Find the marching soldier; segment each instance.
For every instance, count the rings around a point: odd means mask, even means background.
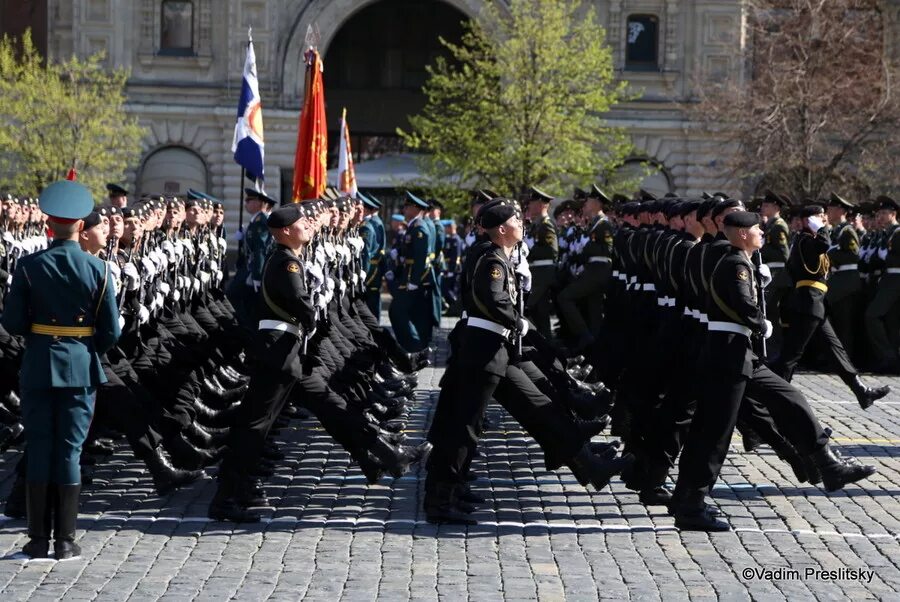
[[[271,238],[265,223],[269,214],[276,203],[274,199],[251,188],[245,188],[244,206],[249,216],[248,224],[245,232],[238,232],[239,240],[243,240],[243,264],[238,265],[229,289],[229,299],[237,311],[239,321],[243,327],[251,329],[253,300],[260,287],[263,266],[269,249]]]
[[[528,263],[532,276],[531,290],[526,303],[526,310],[540,333],[546,338],[551,339],[552,291],[556,283],[557,259],[559,252],[558,235],[556,227],[549,215],[549,206],[554,198],[533,186],[530,195],[525,198],[525,213],[530,226],[525,241],[529,248]]]
[[[897,326],[900,320],[900,241],[897,213],[900,208],[895,200],[886,196],[881,196],[876,199],[877,205],[877,215],[881,228],[879,243],[870,260],[873,277],[879,277],[875,294],[865,311],[866,329],[876,355],[876,364],[875,371],[887,374],[897,374],[900,370],[900,355],[898,351],[900,344]]]
[[[380,320],[381,310],[381,287],[383,275],[383,262],[385,254],[385,235],[383,225],[378,218],[379,205],[372,199],[359,193],[364,206],[364,220],[360,229],[360,233],[365,244],[362,259],[366,275],[364,283],[365,290],[364,297],[366,303],[375,317]]]
[[[22,551],[32,558],[47,558],[52,525],[55,556],[59,561],[80,555],[80,548],[74,541],[81,481],[80,456],[92,415],[96,387],[106,381],[98,356],[114,346],[120,332],[114,285],[106,263],[82,251],[77,243],[84,219],[95,205],[87,188],[75,182],[60,181],[48,186],[40,196],[40,208],[49,218],[54,240],[49,249],[23,257],[18,262],[2,319],[4,327],[12,334],[25,337],[26,349],[21,371],[22,408],[28,448],[27,487],[28,542]]]
[[[108,191],[108,201],[111,206],[120,209],[124,208],[128,205],[128,201],[127,197],[128,191],[119,185],[112,183],[107,183],[106,187]]]
[[[830,247],[830,242],[825,233],[820,234],[825,221],[824,210],[820,205],[808,205],[803,212],[803,230],[797,234],[789,256],[787,269],[794,283],[794,289],[785,302],[785,312],[788,324],[780,356],[772,366],[773,371],[787,381],[791,381],[796,367],[810,342],[827,354],[833,367],[844,382],[854,393],[861,407],[865,409],[890,392],[890,387],[869,388],[862,382],[857,371],[833,329],[826,310],[825,296],[828,291],[827,279],[830,267],[827,253]]]
[[[767,265],[774,279],[765,290],[767,314],[774,327],[773,334],[768,343],[769,356],[776,357],[781,348],[783,335],[781,315],[781,304],[791,289],[792,283],[786,268],[786,263],[788,258],[790,234],[788,225],[782,216],[781,211],[790,206],[790,200],[784,196],[767,190],[761,204],[760,213],[766,220],[764,230],[764,242],[761,252],[762,262]]]
[[[826,299],[834,329],[851,359],[856,358],[857,328],[859,320],[860,296],[862,284],[858,267],[859,262],[860,240],[859,235],[848,217],[859,209],[856,206],[833,192],[826,208],[828,219],[833,226],[831,234],[831,247],[827,253],[831,265]]]
[[[557,300],[560,313],[564,316],[568,329],[578,337],[573,350],[578,351],[593,345],[602,323],[604,299],[612,272],[613,229],[604,211],[612,201],[595,185],[587,195],[581,212],[586,223],[586,233],[578,242],[578,256],[584,271],[561,291]],[[584,317],[578,307],[581,302],[587,303],[588,315]]]

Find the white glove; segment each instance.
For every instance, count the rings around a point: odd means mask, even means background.
[[[161,282],[157,285],[162,295],[167,296],[170,294],[171,290],[171,286],[166,282]]]
[[[148,281],[152,280],[156,273],[157,272],[156,267],[151,259],[147,257],[141,258],[141,265],[143,268]]]
[[[124,265],[123,271],[126,277],[127,284],[126,285],[126,290],[133,291],[139,289],[140,276],[136,268],[133,263],[129,262]]]
[[[138,314],[138,320],[141,325],[145,324],[149,321],[150,313],[147,307],[141,305]]]
[[[158,292],[155,296],[155,302],[157,307],[160,308],[164,307],[164,297],[162,293]]]
[[[389,270],[390,271],[385,272],[384,277],[387,281],[392,282],[394,278],[394,272]]]
[[[206,272],[207,271],[203,271],[199,273],[199,279],[202,284],[206,284],[210,281],[211,277],[210,273]]]
[[[529,322],[523,318],[518,318],[518,329],[523,337],[526,335],[529,329]]]
[[[392,260],[396,262],[398,258],[398,249],[394,248],[392,248],[389,253],[389,255]]]
[[[176,303],[180,300],[181,296],[181,291],[177,289],[176,289],[173,294],[173,299]]]
[[[771,337],[773,333],[774,328],[772,322],[767,319],[765,321],[765,330],[763,334],[764,338],[767,339]]]
[[[175,253],[176,257],[180,259],[183,258],[185,251],[185,246],[183,241],[179,240],[174,244]]]
[[[532,283],[532,275],[527,260],[523,260],[520,264],[516,266],[515,271],[517,274],[521,276],[522,289],[525,291],[530,291]]]
[[[219,266],[217,261],[211,259],[210,264],[210,270],[211,272],[215,272],[219,270]]]
[[[199,278],[193,278],[192,281],[192,287],[194,291],[195,292],[199,292],[200,288],[201,282]],[[256,280],[254,283],[255,284]]]
[[[218,241],[222,252],[223,253],[227,252],[227,240],[223,237],[219,237]]]
[[[887,249],[879,249],[877,253],[878,257],[882,260],[885,260],[888,252]]]
[[[243,231],[241,230],[237,230],[234,235],[235,241],[239,241],[243,240],[244,236]]]
[[[411,283],[410,282],[407,286],[407,290],[410,291],[414,291],[419,289],[418,285]]]
[[[773,278],[771,271],[768,265],[764,264],[760,264],[759,271],[761,278],[761,285],[764,289],[772,282]]]
[[[814,234],[818,232],[824,225],[824,220],[819,216],[814,215],[807,218],[808,227]]]

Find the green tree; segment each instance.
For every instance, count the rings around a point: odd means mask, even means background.
[[[459,45],[441,40],[450,56],[438,58],[428,69],[429,77],[423,89],[427,103],[421,113],[410,118],[411,131],[397,130],[409,147],[421,152],[420,167],[428,180],[422,184],[449,199],[463,187],[488,187],[502,194],[519,194],[533,184],[558,190],[561,186],[609,180],[631,151],[631,142],[622,130],[608,125],[603,117],[613,105],[627,99],[626,82],[616,81],[611,51],[605,42],[605,30],[596,22],[593,8],[577,0],[512,0],[508,14],[499,14],[490,2],[478,21],[468,21]]]
[[[89,187],[97,198],[104,196],[104,182],[122,180],[126,168],[139,158],[144,129],[125,112],[125,85],[128,75],[124,69],[108,70],[103,67],[103,55],[96,54],[85,59],[74,57],[61,62],[46,62],[32,43],[30,32],[26,32],[18,48],[14,39],[5,36],[0,42],[0,120],[4,125],[0,130],[0,186],[26,194],[36,194],[51,182],[61,179],[74,164],[77,169],[79,181]]]

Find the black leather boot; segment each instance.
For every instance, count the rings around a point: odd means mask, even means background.
[[[809,455],[821,475],[825,490],[831,492],[839,490],[846,485],[872,476],[876,471],[874,466],[859,464],[850,459],[843,458],[826,444],[817,451]]]
[[[220,450],[212,451],[198,449],[189,443],[183,436],[180,434],[165,441],[165,446],[170,455],[175,466],[188,470],[197,470],[216,463],[220,454]]]
[[[224,444],[227,438],[230,429],[226,427],[219,432],[212,432],[207,428],[205,428],[196,422],[192,422],[183,432],[192,443],[201,448],[213,448]]]
[[[240,485],[231,477],[220,480],[219,486],[208,510],[208,517],[217,521],[225,521],[239,523],[255,523],[261,520],[261,514],[248,510],[238,499]]]
[[[27,522],[29,541],[23,548],[23,553],[31,558],[49,558],[49,543],[51,532],[51,516],[52,502],[49,498],[49,489],[47,483],[27,483],[25,488],[26,492]]]
[[[847,384],[855,395],[859,404],[862,409],[868,409],[875,401],[884,397],[890,393],[891,389],[889,385],[871,388],[865,385],[862,381],[858,374],[847,381]]]
[[[399,478],[409,470],[410,465],[419,462],[425,462],[432,449],[432,444],[426,441],[414,448],[409,448],[402,446],[395,446],[390,443],[382,436],[378,435],[370,446],[369,451],[380,463],[385,472],[389,473],[395,478]]]
[[[80,546],[75,543],[76,525],[81,484],[56,485],[56,495],[57,503],[54,510],[54,548],[56,560],[64,560],[80,556],[81,552]]]
[[[604,415],[598,418],[590,420],[576,420],[576,425],[578,433],[583,439],[588,440],[604,431],[609,425],[611,421],[609,415]]]
[[[182,486],[194,482],[206,474],[201,470],[184,470],[173,467],[165,456],[161,447],[157,447],[154,452],[150,457],[144,460],[152,476],[155,487],[158,495],[163,496]]]
[[[0,426],[0,453],[7,451],[22,435],[24,432],[23,424],[17,423],[12,425],[4,425]]]
[[[627,454],[611,460],[605,460],[593,454],[589,445],[585,444],[576,456],[569,460],[567,464],[582,486],[592,485],[595,489],[600,490],[607,485],[612,477],[619,474],[634,462],[634,456]]]
[[[717,532],[730,531],[731,528],[729,524],[715,517],[717,516],[709,511],[709,507],[704,504],[695,508],[679,508],[675,513],[675,526],[681,530],[690,531]]]
[[[437,524],[476,525],[477,521],[469,516],[469,514],[460,508],[456,485],[445,483],[436,483],[427,487],[424,503],[427,523]]]

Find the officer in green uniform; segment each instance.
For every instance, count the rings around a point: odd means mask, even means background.
[[[358,195],[364,205],[364,220],[359,229],[365,245],[363,251],[363,264],[366,271],[364,300],[376,319],[380,319],[381,311],[381,287],[383,275],[383,261],[385,254],[385,244],[384,227],[377,215],[381,206],[370,198],[358,192]]]
[[[768,343],[768,352],[771,357],[776,356],[780,350],[783,338],[783,331],[781,323],[781,304],[794,285],[786,269],[786,264],[789,253],[789,228],[781,213],[784,208],[790,205],[789,198],[766,189],[759,213],[766,218],[764,230],[764,240],[761,252],[762,262],[767,265],[772,275],[773,280],[765,290],[767,316],[773,324],[774,331]]]
[[[434,324],[432,303],[429,288],[433,283],[430,273],[433,269],[429,255],[434,244],[428,227],[425,223],[425,212],[429,207],[426,202],[407,191],[407,199],[402,209],[404,218],[407,222],[407,228],[398,247],[392,285],[394,296],[389,312],[390,319],[398,342],[409,352],[421,351],[427,347]]]
[[[557,278],[557,260],[559,253],[558,233],[555,224],[549,215],[549,208],[553,197],[533,186],[525,200],[525,212],[529,225],[525,241],[529,248],[528,263],[532,276],[532,287],[526,303],[526,311],[540,333],[547,338],[551,338],[551,304],[552,290]]]
[[[851,359],[856,358],[856,325],[862,284],[858,268],[860,243],[859,235],[847,217],[857,210],[856,206],[834,193],[830,197],[826,211],[829,221],[832,225],[831,240],[831,249],[827,252],[831,264],[826,299],[828,303],[830,318],[835,331]]]
[[[900,373],[900,356],[897,351],[900,344],[898,329],[900,325],[900,271],[900,229],[898,229],[897,214],[900,207],[895,200],[887,196],[879,196],[876,200],[878,208],[878,219],[882,226],[882,233],[879,246],[874,256],[883,262],[882,272],[875,295],[865,312],[866,328],[876,355],[876,371],[891,374]]]
[[[559,310],[564,317],[570,331],[579,335],[574,350],[581,350],[591,345],[602,324],[604,296],[608,286],[612,271],[613,228],[603,210],[612,202],[597,186],[592,186],[581,210],[586,223],[585,235],[577,243],[580,248],[579,256],[585,270],[559,294],[558,300]],[[587,306],[587,321],[579,310],[578,303],[585,299]]]
[[[107,263],[81,250],[78,240],[84,217],[91,213],[94,203],[88,188],[73,181],[60,181],[48,186],[40,195],[40,208],[48,217],[55,239],[48,249],[19,258],[1,322],[9,333],[25,337],[25,350],[20,373],[21,404],[28,451],[27,476],[27,508],[29,541],[22,551],[35,559],[48,556],[52,521],[55,555],[58,560],[79,556],[81,550],[74,541],[81,481],[80,456],[93,414],[96,387],[106,381],[99,356],[112,348],[120,335],[119,316],[112,277]]]
[[[243,240],[243,262],[238,265],[228,291],[229,299],[234,306],[240,323],[246,328],[253,330],[253,317],[256,295],[259,289],[266,257],[270,248],[271,236],[266,225],[266,219],[276,203],[274,199],[251,188],[245,188],[244,206],[250,217],[245,231],[238,233],[239,240]]]

